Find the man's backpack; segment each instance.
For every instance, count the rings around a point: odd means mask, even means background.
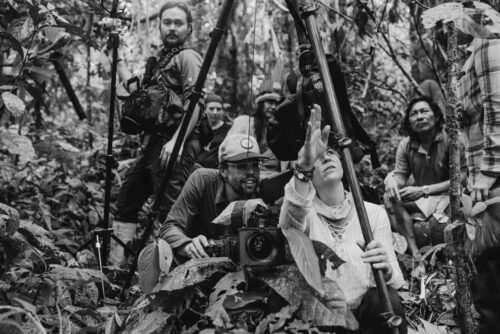
[[[310,115],[310,107],[314,104],[318,104],[322,107],[323,113],[327,112],[324,93],[319,92],[314,86],[322,83],[313,77],[319,75],[318,69],[313,66],[311,71],[312,75],[308,78],[304,78],[300,72],[296,70],[290,72],[286,78],[286,85],[290,94],[284,98],[277,108],[274,119],[270,120],[267,131],[267,142],[270,148],[279,160],[286,161],[296,160],[299,151],[303,145],[305,138],[307,121]],[[373,168],[380,166],[376,150],[376,143],[372,141],[355,116],[351,108],[348,97],[343,73],[339,65],[332,55],[327,55],[327,59],[344,126],[346,130],[346,136],[353,140],[350,148],[354,163],[360,161],[364,155],[370,154]],[[334,135],[330,135],[330,146],[336,147]],[[323,116],[323,126],[328,118]]]
[[[135,76],[130,79],[126,82],[126,88],[131,95],[123,98],[122,111],[120,122],[120,126],[122,131],[128,134],[137,134],[143,131],[150,133],[158,132],[163,133],[175,131],[175,128],[167,129],[167,117],[177,123],[184,113],[183,102],[174,91],[160,81],[161,70],[172,60],[172,58],[182,50],[180,47],[169,51],[158,63],[156,57],[151,57],[147,60],[145,73],[142,82]]]

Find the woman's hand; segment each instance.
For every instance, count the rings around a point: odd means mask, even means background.
[[[382,244],[378,241],[372,240],[365,249],[363,246],[363,242],[358,241],[358,245],[362,249],[364,249],[364,251],[361,255],[363,262],[371,264],[373,268],[382,270],[386,282],[392,278],[392,268],[386,251]]]
[[[320,105],[314,104],[308,124],[304,145],[299,153],[300,155],[297,161],[298,165],[305,169],[311,169],[314,165],[316,159],[322,155],[327,149],[330,126],[327,124],[321,132],[321,110]]]

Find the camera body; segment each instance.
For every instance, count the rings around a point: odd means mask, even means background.
[[[259,205],[251,214],[245,226],[237,228],[237,233],[233,235],[226,235],[219,239],[215,240],[215,245],[204,248],[209,256],[225,256],[242,265],[251,266],[271,266],[284,264],[286,260],[286,242],[281,230],[277,227],[279,218],[279,206],[271,206],[267,209]]]

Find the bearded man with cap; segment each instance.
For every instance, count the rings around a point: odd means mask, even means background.
[[[218,151],[219,163],[219,169],[198,168],[190,176],[162,226],[159,236],[169,243],[175,254],[184,259],[209,257],[204,248],[213,244],[213,239],[224,234],[224,226],[211,223],[215,220],[229,204],[234,201],[255,198],[257,191],[257,187],[260,180],[260,164],[263,157],[260,153],[258,143],[254,137],[242,134],[235,134],[227,136],[220,146]]]
[[[223,101],[221,97],[213,93],[208,93],[205,98],[205,113],[209,121],[213,134],[213,140],[205,147],[203,152],[198,157],[196,161],[197,163],[206,168],[217,168],[218,164],[218,150],[220,145],[226,136],[231,126],[225,122],[224,118]]]

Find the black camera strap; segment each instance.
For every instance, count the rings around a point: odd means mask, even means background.
[[[175,55],[179,54],[182,50],[186,49],[185,47],[181,46],[179,47],[173,48],[168,51],[165,56],[164,55],[154,68],[152,72],[153,74],[148,81],[149,82],[143,82],[143,86],[145,86],[151,83],[153,83],[157,82],[162,74],[162,70],[168,65]],[[152,58],[156,59],[156,57],[150,57],[148,60]],[[162,84],[166,84],[165,79]],[[146,75],[143,77],[145,78],[148,76]]]

